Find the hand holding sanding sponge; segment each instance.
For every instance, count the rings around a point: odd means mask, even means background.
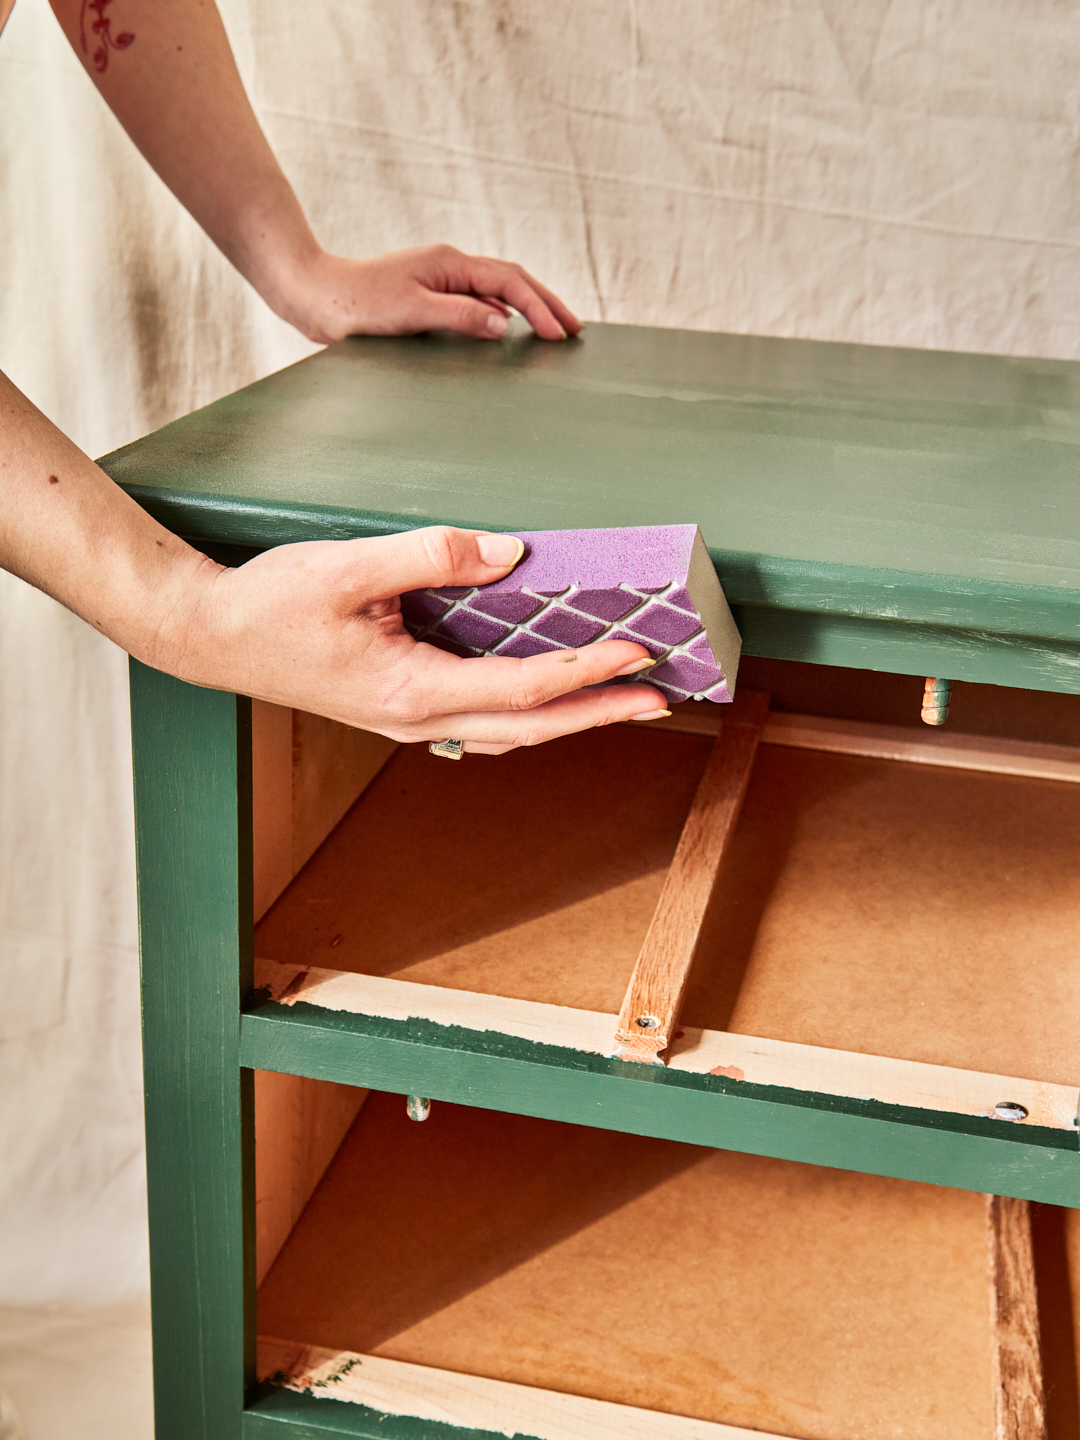
[[[519,658],[560,649],[575,649],[598,640],[623,639],[644,646],[655,659],[646,683],[662,691],[670,702],[694,699],[726,703],[733,698],[741,641],[700,531],[695,524],[517,533],[526,551],[514,570],[503,579],[484,586],[433,588],[410,592],[401,596],[403,619],[412,636],[463,657],[490,655]]]

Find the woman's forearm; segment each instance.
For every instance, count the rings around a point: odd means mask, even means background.
[[[661,696],[642,685],[596,690],[601,681],[646,669],[652,662],[639,644],[611,641],[521,660],[493,658],[463,660],[412,640],[401,621],[399,594],[433,585],[481,585],[505,576],[521,556],[522,543],[508,536],[440,528],[377,538],[282,545],[234,569],[219,566],[159,525],[53,426],[6,378],[0,375],[0,565],[51,594],[133,655],[182,679],[308,710],[404,740],[431,740],[453,735],[491,752],[596,725],[663,713]]]
[[[0,565],[56,598],[137,657],[171,669],[170,643],[200,591],[209,587],[213,574],[221,569],[157,523],[37,410],[6,377],[0,374]]]
[[[83,0],[52,0],[53,8],[68,39],[115,115],[153,168],[233,264],[275,308],[280,309],[294,271],[312,263],[320,250],[292,189],[267,142],[245,92],[222,21],[211,0],[113,0],[94,8]]]
[[[111,108],[148,161],[211,238],[277,313],[315,340],[329,342],[350,334],[406,334],[441,327],[492,340],[507,330],[508,305],[522,311],[540,337],[558,341],[582,328],[566,305],[518,265],[435,246],[358,259],[327,254],[318,243],[260,127],[246,95],[214,0],[51,0],[68,39]]]

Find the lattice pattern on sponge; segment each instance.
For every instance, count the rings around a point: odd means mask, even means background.
[[[527,552],[507,578],[484,587],[450,587],[410,592],[402,597],[403,618],[412,635],[463,656],[497,655],[522,658],[548,650],[576,648],[600,639],[627,639],[644,646],[658,663],[646,674],[634,677],[657,687],[673,702],[690,698],[727,702],[732,698],[741,643],[703,541],[696,526],[660,526],[605,530],[520,533]]]

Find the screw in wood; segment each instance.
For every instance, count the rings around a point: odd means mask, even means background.
[[[935,726],[943,725],[947,719],[951,692],[951,680],[936,678],[926,678],[922,700],[921,717],[924,723]]]
[[[659,1027],[660,1021],[657,1017],[650,1015],[644,1015],[636,1018],[635,1024],[642,1029],[654,1029]]]
[[[431,1107],[430,1099],[409,1094],[406,1098],[407,1104],[407,1113],[410,1120],[418,1122],[426,1121],[430,1117]]]
[[[1018,1102],[1003,1101],[996,1104],[993,1111],[994,1117],[1011,1121],[1021,1121],[1026,1119],[1029,1113],[1026,1107]]]

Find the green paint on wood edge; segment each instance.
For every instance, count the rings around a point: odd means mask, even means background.
[[[515,1060],[589,1074],[613,1076],[631,1084],[655,1085],[844,1114],[1080,1153],[1080,1130],[1066,1131],[1054,1127],[1030,1126],[989,1118],[797,1089],[632,1062],[488,1031],[475,1031],[426,1019],[401,1020],[333,1012],[301,1001],[287,1007],[269,1001],[248,1014],[286,1023],[308,1019],[352,1034],[383,1038],[425,1047]]]
[[[1013,1126],[998,1122],[779,1089],[705,1077],[588,1056],[510,1038],[461,1032],[423,1022],[395,1022],[321,1011],[301,1003],[291,1009],[267,1004],[242,1017],[241,1064],[404,1094],[416,1093],[450,1102],[857,1171],[1074,1206],[1080,1203],[1078,1137],[1071,1132]]]
[[[504,1432],[494,1432],[377,1411],[369,1407],[296,1392],[267,1384],[262,1386],[243,1416],[243,1440],[273,1440],[287,1430],[291,1440],[319,1440],[328,1435],[350,1436],[355,1440],[508,1440]],[[516,1432],[511,1440],[532,1440],[536,1438]]]

